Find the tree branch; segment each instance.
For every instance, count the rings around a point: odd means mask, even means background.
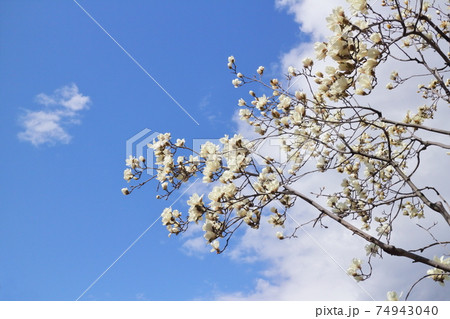
[[[410,127],[418,129],[426,130],[432,132],[441,134],[448,135],[450,136],[450,131],[442,130],[444,129],[433,128],[421,125],[413,124],[406,123],[400,122],[395,121],[384,118],[382,118],[381,121],[399,126]]]
[[[307,196],[297,191],[289,186],[285,185],[284,187],[289,194],[297,196],[311,205],[321,212],[342,225],[351,231],[355,234],[369,242],[373,243],[380,247],[384,251],[390,255],[407,257],[417,262],[425,264],[445,271],[450,273],[450,266],[441,263],[436,261],[413,253],[397,247],[387,244],[372,236],[364,232],[356,227],[337,215],[333,213],[316,202]]]
[[[405,174],[397,165],[393,165],[394,168],[401,177],[411,188],[414,192],[424,203],[426,205],[443,216],[449,226],[450,224],[450,215],[446,210],[443,204],[439,201],[434,203],[429,200],[417,187],[411,180],[410,177]]]

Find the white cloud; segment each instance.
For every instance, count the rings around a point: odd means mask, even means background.
[[[350,261],[345,258],[347,254],[346,247],[353,247],[352,251],[356,251],[357,244],[352,236],[338,231],[320,230],[312,230],[308,228],[307,232],[297,231],[298,238],[279,241],[275,236],[275,232],[279,230],[270,226],[266,221],[258,231],[248,229],[235,250],[231,251],[231,257],[240,262],[256,263],[263,262],[269,264],[261,273],[255,284],[254,290],[247,294],[240,292],[218,296],[219,299],[228,300],[359,300],[372,300],[358,284],[344,273]],[[319,242],[324,251],[317,246],[317,242]]]
[[[365,241],[345,230],[333,221],[324,219],[327,229],[307,226],[297,232],[298,238],[279,241],[274,234],[281,228],[274,228],[263,220],[259,230],[247,229],[241,238],[236,238],[233,247],[227,254],[238,263],[260,264],[266,265],[255,280],[253,289],[246,293],[240,291],[217,295],[217,299],[224,300],[373,300],[386,300],[386,291],[395,290],[406,294],[414,282],[431,267],[411,263],[407,258],[395,257],[384,254],[383,259],[372,259],[373,273],[370,279],[359,284],[345,273],[353,258],[363,259],[363,268],[367,270],[367,257],[364,249]],[[410,300],[445,300],[450,291],[450,286],[442,287],[427,278],[412,293]],[[405,247],[417,247],[427,234],[424,231],[421,235],[413,221],[404,220],[405,222],[397,226],[395,240]],[[300,223],[310,220],[317,214],[312,208],[298,203],[288,214]],[[444,227],[436,233],[443,238],[447,231]],[[290,228],[297,226],[296,222],[289,221]],[[284,230],[283,234],[290,234],[289,230]],[[311,187],[312,183],[303,188]]]
[[[212,93],[208,93],[207,95],[203,96],[199,103],[199,107],[202,111],[203,110],[211,104]]]
[[[299,23],[301,31],[310,35],[313,41],[321,39],[330,34],[330,31],[326,28],[325,17],[331,13],[332,8],[339,6],[348,7],[346,1],[342,0],[328,0],[323,5],[316,0],[275,0],[276,7],[280,9],[286,9],[288,13],[293,14],[296,22]]]
[[[91,101],[89,97],[81,94],[76,84],[70,84],[54,91],[53,95],[48,95],[41,93],[36,96],[36,102],[42,106],[41,110],[33,111],[27,109],[25,114],[19,118],[20,123],[24,130],[18,133],[18,139],[29,142],[36,146],[43,144],[50,144],[61,143],[66,144],[70,142],[72,137],[65,129],[70,124],[80,124],[78,117],[80,111],[88,108]]]

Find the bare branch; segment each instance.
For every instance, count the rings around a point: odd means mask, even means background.
[[[287,193],[297,196],[314,207],[322,213],[334,220],[348,229],[353,233],[364,239],[369,242],[373,243],[380,247],[382,250],[391,255],[397,256],[401,256],[412,259],[416,262],[422,263],[445,271],[450,273],[450,265],[446,265],[436,261],[413,253],[397,247],[390,245],[386,244],[378,239],[364,232],[351,224],[339,216],[331,212],[310,198],[289,186],[283,186],[289,192]]]

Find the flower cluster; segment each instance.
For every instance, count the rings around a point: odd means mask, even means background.
[[[280,186],[280,184],[277,178],[277,176],[274,172],[271,166],[266,166],[259,175],[256,183],[253,185],[256,191],[261,194],[273,194],[277,192]]]
[[[211,251],[219,253],[225,249],[231,236],[242,225],[257,229],[262,219],[276,227],[284,227],[286,223],[286,212],[299,197],[322,212],[311,222],[327,227],[323,222],[324,216],[330,217],[369,242],[365,247],[370,273],[363,274],[361,260],[355,258],[346,272],[358,281],[371,277],[371,257],[381,257],[383,253],[399,254],[393,245],[393,233],[402,215],[419,220],[425,216],[425,210],[436,211],[448,221],[448,213],[438,200],[433,201],[432,196],[441,197],[440,193],[432,187],[417,186],[415,175],[421,166],[423,152],[431,146],[446,149],[450,147],[442,142],[422,139],[423,134],[449,137],[449,131],[423,126],[424,122],[434,118],[441,101],[450,102],[447,52],[449,29],[448,16],[441,13],[437,2],[421,2],[419,6],[406,1],[383,0],[381,4],[389,13],[377,14],[367,0],[346,0],[350,4],[351,14],[346,13],[342,7],[335,8],[326,19],[328,28],[334,33],[327,40],[314,45],[315,57],[330,64],[319,70],[320,64],[307,56],[295,66],[288,66],[285,79],[265,78],[265,66],[259,66],[252,77],[239,70],[234,56],[229,56],[227,65],[233,74],[232,85],[236,88],[252,83],[260,85],[262,90],[249,91],[249,97],[238,99],[239,115],[259,136],[251,141],[238,134],[221,138],[219,143],[206,142],[196,151],[188,149],[184,140],[172,141],[169,133],[161,134],[150,144],[156,159],[154,168],[148,168],[145,158],[128,157],[123,177],[128,182],[139,180],[144,170],[155,170],[158,189],[164,192],[156,198],[166,198],[195,176],[211,186],[207,194],[192,194],[188,201],[188,215],[183,215],[170,207],[164,210],[161,217],[170,234],[178,234],[186,230],[190,223],[201,223],[205,240],[212,247]],[[418,93],[427,101],[414,112],[409,111],[403,120],[388,119],[377,106],[361,105],[365,95],[372,93],[381,79],[377,71],[378,65],[391,58],[397,61],[419,64],[431,79],[427,84],[419,84]],[[449,279],[448,267],[450,258],[435,258],[436,263],[427,262],[436,267],[427,271],[429,277],[440,284]],[[292,190],[311,174],[322,174],[325,187],[319,186],[310,193],[316,198]],[[275,159],[260,152],[259,144],[276,137],[281,149],[280,159]],[[392,71],[385,87],[389,90],[394,90],[416,76]],[[436,245],[432,244],[410,252],[407,257],[422,263],[424,258],[410,256]],[[138,185],[121,189],[126,196],[147,182],[142,182]],[[295,237],[295,230],[292,235],[277,232],[276,237],[280,239]],[[387,299],[394,300],[401,298],[394,292],[388,292]],[[301,78],[302,88],[290,89]],[[427,60],[433,53],[437,57],[430,64]],[[331,185],[338,175],[341,182]],[[273,203],[282,206],[281,210],[273,207]]]
[[[162,224],[167,227],[167,229],[169,232],[169,236],[172,234],[178,234],[182,229],[181,213],[177,210],[172,210],[172,208],[165,208],[162,213],[161,216],[162,220]]]
[[[231,173],[237,173],[242,171],[250,164],[251,160],[250,156],[253,144],[243,138],[243,136],[239,134],[236,134],[231,138],[227,135],[220,139],[223,146],[223,153],[222,155],[226,162],[227,167],[229,170],[228,176],[231,176]],[[225,179],[228,180],[228,178]]]
[[[438,268],[428,269],[427,273],[430,277],[432,279],[437,282],[442,286],[446,285],[445,284],[444,281],[446,280],[450,280],[450,273]],[[443,256],[439,257],[441,258],[435,257],[434,258],[435,261],[445,265],[450,265],[450,258],[446,258]]]
[[[347,274],[351,276],[358,282],[364,280],[364,279],[361,266],[362,262],[360,259],[354,258],[352,261],[352,263],[348,269],[347,270]]]
[[[285,221],[286,221],[286,217],[285,214],[280,213],[277,208],[273,207],[272,207],[270,211],[274,214],[271,214],[268,220],[268,223],[273,225],[274,227],[279,226],[284,227]],[[283,236],[278,234],[277,237],[281,239],[283,239],[279,237],[285,237]]]

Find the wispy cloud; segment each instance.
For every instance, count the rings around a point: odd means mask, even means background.
[[[79,116],[79,112],[88,108],[91,102],[90,98],[80,93],[76,84],[72,84],[58,89],[51,95],[41,93],[37,95],[35,101],[41,106],[40,110],[34,111],[27,109],[24,115],[19,118],[20,125],[25,129],[18,133],[18,139],[29,142],[36,146],[43,144],[48,144],[53,145],[57,143],[61,143],[65,144],[69,143],[72,137],[66,130],[68,125],[73,124],[80,124]]]

